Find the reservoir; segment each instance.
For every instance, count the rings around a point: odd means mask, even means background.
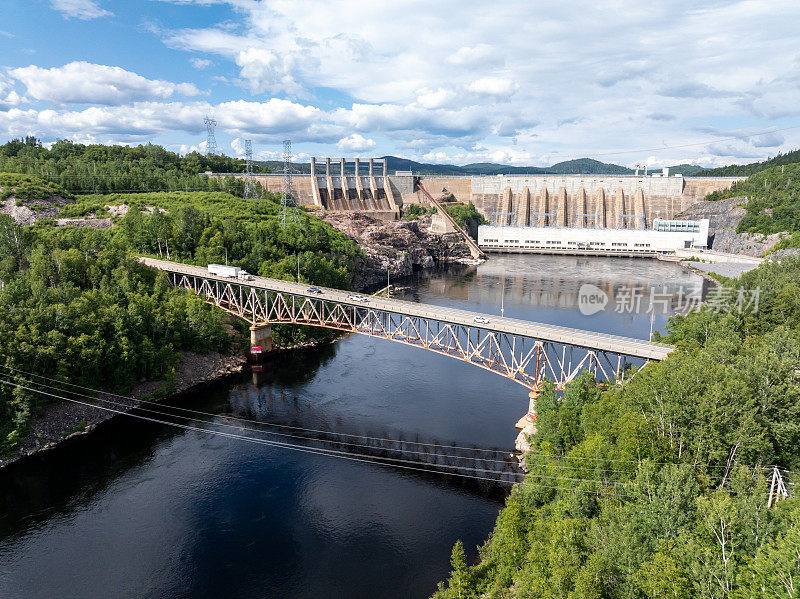
[[[371,458],[355,461],[120,417],[75,441],[0,472],[0,598],[121,598],[126,597],[349,598],[428,597],[448,574],[451,545],[460,538],[472,560],[491,531],[503,501],[503,487],[471,479],[378,465]],[[371,449],[358,452],[381,455],[381,440],[403,440],[406,448],[435,447],[437,452],[464,457],[490,455],[500,469],[517,436],[513,424],[527,411],[528,389],[507,379],[454,359],[386,340],[350,334],[327,346],[281,354],[263,365],[263,370],[225,380],[171,402],[212,415],[202,419],[226,424],[223,414],[294,428],[269,428],[310,434],[308,430],[369,437]],[[673,264],[648,260],[561,256],[503,255],[476,267],[457,267],[425,273],[401,284],[409,286],[406,299],[513,317],[647,339],[652,328],[663,329],[670,311],[684,309],[704,294],[707,281]],[[580,309],[578,297],[587,286],[607,296],[606,308],[590,315]],[[482,455],[467,448],[491,448],[498,452]],[[311,450],[325,445],[305,441],[300,444]],[[336,450],[357,451],[337,443]]]

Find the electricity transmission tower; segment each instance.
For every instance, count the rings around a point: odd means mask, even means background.
[[[772,477],[767,507],[770,508],[779,500],[787,498],[789,495],[784,481],[780,471],[776,465],[772,472]]]
[[[282,228],[286,228],[287,221],[300,225],[300,218],[298,213],[298,209],[293,196],[291,173],[292,173],[292,157],[291,140],[283,140],[283,157],[284,161],[283,170],[283,178],[281,198],[281,204],[279,216]]]
[[[204,119],[207,131],[207,142],[206,155],[214,155],[218,153],[218,150],[215,137],[215,128],[217,124],[216,120],[207,115]]]
[[[245,142],[246,168],[244,194],[244,199],[256,199],[260,196],[258,189],[253,173],[252,161],[253,157],[252,146],[252,140],[248,139]]]

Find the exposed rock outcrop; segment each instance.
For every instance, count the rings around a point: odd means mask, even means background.
[[[357,267],[351,286],[356,289],[365,289],[379,285],[386,281],[388,267],[390,277],[397,278],[411,275],[414,270],[433,267],[443,262],[472,262],[469,250],[457,233],[440,235],[429,233],[430,215],[409,221],[383,221],[361,213],[323,213],[319,216],[331,225],[356,241],[364,252],[365,258]]]
[[[709,238],[710,246],[713,250],[751,256],[762,256],[764,252],[772,248],[780,239],[780,234],[766,236],[757,234],[743,233],[736,233],[737,226],[747,212],[743,206],[747,198],[738,197],[720,201],[703,201],[696,203],[680,214],[677,218],[694,219],[710,218]]]
[[[0,202],[0,213],[9,215],[17,224],[24,225],[33,225],[37,221],[46,218],[55,218],[61,207],[67,204],[73,203],[73,201],[57,196],[44,200],[38,200],[26,201],[21,205],[17,205],[17,197],[11,196]]]
[[[113,225],[112,219],[108,218],[88,218],[84,219],[80,218],[63,218],[56,221],[57,226],[66,226],[87,227],[101,229],[111,228]]]

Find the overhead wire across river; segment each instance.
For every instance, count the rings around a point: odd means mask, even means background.
[[[556,456],[532,453],[531,466],[571,471],[557,474],[528,472],[524,481],[521,472],[510,467],[510,459],[497,459],[505,450],[422,442],[320,430],[245,418],[228,414],[216,414],[169,404],[142,402],[131,397],[90,388],[7,366],[0,366],[8,372],[1,373],[0,384],[16,388],[42,396],[170,427],[281,449],[433,475],[441,474],[466,480],[497,485],[514,485],[622,498],[636,498],[633,481],[612,480],[614,474],[635,475],[636,468],[625,470],[603,467],[610,463],[637,465],[642,461],[609,459],[602,457],[565,457],[561,459],[579,461],[579,465],[552,463]],[[457,461],[475,460],[474,466],[435,462],[366,453],[367,450]],[[254,434],[335,446],[320,447],[259,437]],[[294,432],[279,432],[251,426],[289,429]],[[392,444],[415,446],[414,450],[403,447],[391,447]],[[550,463],[535,464],[537,458],[547,459]],[[358,440],[379,442],[383,445],[355,442]],[[335,449],[336,446],[359,449],[363,451]],[[599,478],[570,475],[574,473],[592,475]],[[79,392],[65,387],[77,388],[89,393]],[[102,397],[121,398],[124,402]],[[221,428],[231,429],[238,432],[227,432]],[[318,436],[308,436],[297,433],[309,433]],[[671,463],[652,462],[663,466]],[[583,484],[595,488],[581,488]],[[173,419],[187,421],[182,424]]]

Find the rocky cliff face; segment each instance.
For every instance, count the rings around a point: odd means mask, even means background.
[[[710,245],[713,250],[751,256],[761,256],[779,241],[781,235],[777,234],[767,236],[744,233],[736,233],[736,228],[747,211],[741,206],[747,198],[740,197],[719,201],[703,201],[696,203],[680,214],[677,218],[694,219],[710,218],[709,239]]]
[[[411,275],[414,270],[433,267],[443,262],[472,262],[469,250],[457,234],[436,235],[429,232],[430,215],[411,221],[382,221],[361,213],[341,213],[320,213],[321,218],[356,241],[365,253],[365,259],[357,266],[356,273],[351,284],[354,289],[367,289],[385,284],[388,269],[392,279]]]

